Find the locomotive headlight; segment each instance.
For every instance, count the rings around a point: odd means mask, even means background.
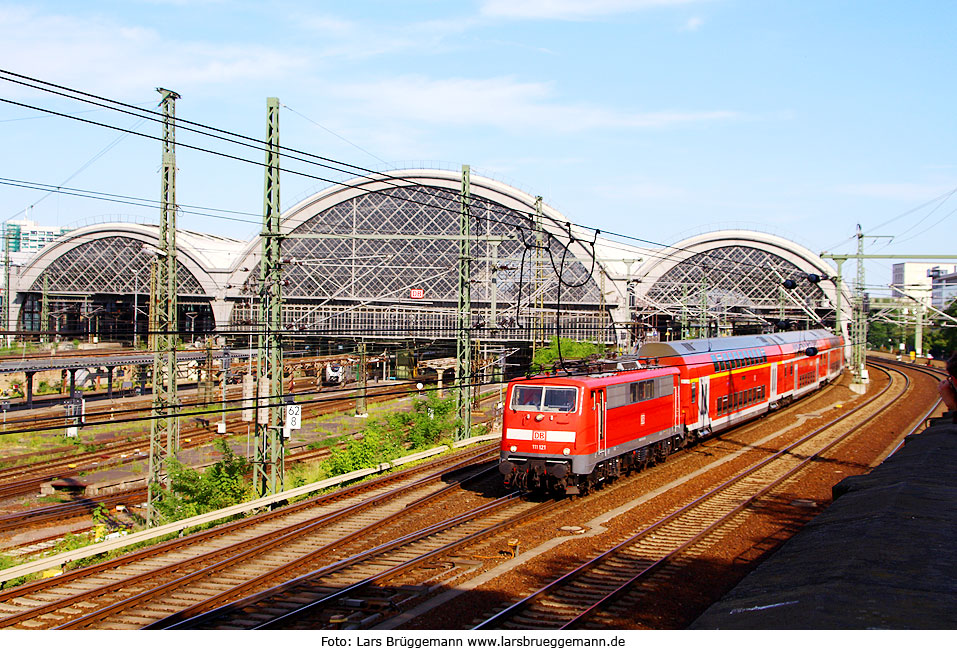
[[[517,446],[513,445],[512,445],[509,450],[513,453],[517,452]]]
[[[535,416],[535,421],[540,422],[545,419],[543,414],[539,414]]]
[[[563,454],[566,455],[570,455],[570,448],[567,448],[567,447],[563,449]]]

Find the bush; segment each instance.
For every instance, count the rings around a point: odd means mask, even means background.
[[[559,357],[558,338],[552,337],[548,347],[536,350],[530,369],[534,374],[553,367],[562,360],[582,359],[603,353],[603,346],[594,343],[561,338],[561,357]]]
[[[415,399],[411,411],[407,413],[392,413],[382,418],[371,421],[366,427],[360,439],[350,441],[344,450],[336,451],[322,465],[328,477],[340,475],[364,468],[373,468],[382,463],[391,461],[408,453],[433,447],[443,438],[454,434],[458,423],[453,399],[439,399],[434,392],[430,392],[426,399]]]
[[[222,459],[201,472],[187,467],[173,457],[168,460],[170,489],[153,486],[158,499],[155,503],[158,514],[167,522],[183,519],[237,504],[253,497],[253,489],[246,477],[251,471],[251,464],[244,458],[235,455],[224,440],[216,440],[215,445],[222,455]]]

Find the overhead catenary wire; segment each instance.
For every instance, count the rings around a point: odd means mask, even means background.
[[[78,101],[88,102],[101,107],[141,116],[145,113],[149,115],[151,120],[159,121],[163,119],[159,113],[141,108],[135,105],[118,101],[42,80],[10,71],[0,70],[0,74],[8,76],[0,77],[10,82],[20,84],[60,95]],[[230,138],[222,138],[230,142],[252,146],[264,151],[266,146],[264,141],[195,122],[177,118],[177,124],[190,125],[214,132],[230,136]],[[376,175],[378,181],[384,177],[389,178],[389,176],[378,173],[363,167],[289,148],[281,147],[281,151],[303,154],[316,159],[313,163],[323,165],[316,161],[325,161],[331,164],[326,166],[340,172],[347,172],[342,166],[348,169],[360,171],[364,173]],[[679,248],[627,235],[610,232],[605,232],[607,234],[677,251],[682,248]],[[309,176],[325,182],[353,187],[343,183],[291,170],[286,170],[287,172]],[[210,153],[243,160],[240,158],[189,145],[182,145]],[[190,130],[209,137],[222,137],[195,129]],[[110,128],[117,129],[119,128],[90,121],[91,123]],[[245,161],[263,166],[259,161]],[[36,107],[29,107],[42,111],[49,111]],[[68,115],[51,112],[66,117],[74,117]],[[239,138],[246,142],[239,143],[235,138]],[[10,102],[24,106],[30,106],[19,103]],[[390,177],[395,180],[402,177]],[[525,217],[530,217],[530,213],[526,213]],[[669,258],[658,256],[664,260]],[[142,134],[137,134],[147,137],[152,137]],[[117,106],[109,106],[110,103]],[[957,187],[952,192],[957,191]]]
[[[105,424],[118,425],[126,423],[148,422],[160,418],[167,418],[172,414],[184,418],[200,416],[205,414],[216,415],[239,412],[250,408],[241,404],[249,401],[250,397],[226,398],[226,403],[240,404],[223,409],[220,402],[206,410],[191,410],[184,414],[175,409],[159,415],[153,415],[151,407],[113,409],[112,414],[115,418],[111,421],[88,423],[89,428]],[[260,396],[260,400],[267,400],[268,404],[259,404],[259,408],[286,406],[285,400],[290,396],[296,397],[296,405],[315,405],[333,401],[352,400],[358,398],[362,389],[357,387],[349,391],[354,392],[345,396],[323,396],[323,391],[319,389],[291,394]],[[15,435],[63,429],[64,423],[29,428],[10,428],[0,433],[0,438],[4,435]],[[467,382],[457,382],[444,385],[443,389],[450,392],[460,388],[468,390],[475,388],[501,385],[499,381]],[[412,392],[418,392],[415,388],[400,388],[392,392],[384,392],[378,396],[408,396]],[[581,377],[594,373],[589,370],[572,370],[563,372],[563,377]],[[97,416],[110,416],[110,411],[87,413],[86,418]],[[145,416],[134,416],[116,419],[116,415],[128,414],[132,415],[150,413]],[[202,404],[198,402],[179,407],[191,408]],[[48,417],[52,420],[64,420],[72,417]],[[683,363],[676,363],[668,366],[679,367],[687,366]],[[316,398],[304,400],[304,396],[320,395]],[[16,423],[8,421],[8,426]],[[328,394],[335,390],[326,390]]]
[[[289,158],[289,153],[308,156],[317,160],[310,160],[294,157],[298,160],[318,165],[341,172],[347,172],[350,168],[359,172],[351,172],[370,181],[388,182],[407,181],[406,177],[391,175],[341,161],[282,146],[279,152],[287,152],[284,157]],[[180,127],[208,137],[216,138],[266,151],[266,143],[259,139],[231,132],[178,117],[175,124],[189,125],[231,136],[227,138],[188,127]],[[150,119],[158,122],[163,119],[161,114],[121,102],[32,78],[9,71],[0,70],[0,74],[11,75],[49,86],[117,105],[127,109],[114,109],[129,113],[128,109],[133,109],[139,112],[132,115],[150,114]],[[42,108],[0,98],[2,101],[107,128],[131,133],[154,140],[162,140],[160,137],[127,130],[115,126],[88,120]],[[179,142],[179,146],[264,167],[264,162],[256,161]],[[633,236],[605,231],[606,235],[610,235],[681,252],[681,248]],[[341,182],[295,170],[280,168],[286,172],[349,188],[360,188],[361,186]],[[488,209],[493,213],[505,216],[511,216],[516,213],[528,219],[535,216],[529,211],[521,211],[503,208],[507,213],[493,206]],[[404,201],[440,209],[445,208],[408,198],[400,198]],[[41,90],[46,89],[15,79],[7,79],[7,81],[28,85]],[[554,217],[545,215],[546,218],[560,226]],[[577,229],[592,230],[591,228],[576,224]],[[73,97],[71,99],[88,102],[93,101],[81,98]],[[50,91],[68,97],[72,97],[59,91]],[[514,228],[512,223],[497,222]],[[382,192],[374,189],[366,189],[366,192]],[[112,107],[94,102],[97,106]],[[240,139],[247,142],[240,142],[234,139]],[[322,161],[330,163],[326,166]]]
[[[164,119],[159,113],[121,102],[6,71],[0,71],[7,76],[5,80],[54,93],[75,100],[84,102],[157,121]],[[363,167],[289,148],[282,147],[288,158],[294,152],[293,159],[362,177],[370,181],[383,182],[394,188],[406,187],[395,182],[408,182],[410,177],[376,172]],[[266,146],[263,141],[199,123],[178,118],[176,123],[191,126],[181,128],[206,137],[215,138],[264,151]],[[609,233],[614,236],[663,248],[667,253],[646,253],[647,258],[670,260],[680,252],[701,255],[710,260],[712,266],[722,266],[727,263],[737,267],[736,261],[722,260],[711,252],[704,252],[667,245],[629,235]],[[46,109],[8,100],[1,100],[9,103],[103,127],[160,141],[158,137]],[[488,212],[513,219],[517,216],[531,222],[531,212],[502,207],[492,203],[485,207]],[[361,188],[367,192],[385,192],[380,189],[363,188],[365,184],[352,184],[335,181],[300,171],[286,169],[287,172],[346,187]],[[180,142],[180,146],[260,166],[264,163]],[[563,258],[570,252],[566,249],[574,243],[583,246],[584,242],[569,229],[567,245],[546,229],[546,234],[563,248]],[[441,206],[407,197],[397,197],[402,201],[415,203],[439,210],[446,210]],[[512,228],[518,228],[515,223],[484,217],[490,221]],[[594,268],[595,252],[592,245],[590,253],[592,272]],[[545,218],[559,227],[560,223],[554,217],[546,214]],[[448,188],[420,184],[421,186],[449,192]],[[563,284],[568,283],[559,275],[559,294]],[[548,251],[554,270],[554,259],[549,246]],[[588,227],[576,225],[579,229],[590,231]],[[526,228],[535,229],[535,225],[527,224]],[[209,215],[214,218],[229,219],[216,215]],[[594,230],[595,241],[599,231]],[[590,273],[581,283],[587,282]]]

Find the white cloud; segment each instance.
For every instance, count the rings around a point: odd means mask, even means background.
[[[683,5],[702,0],[516,0],[485,0],[479,9],[482,15],[491,17],[519,19],[585,20],[602,16],[634,12],[655,7]]]
[[[704,20],[698,16],[693,16],[687,20],[680,30],[685,31],[696,31],[704,24]]]
[[[484,126],[516,130],[531,129],[544,131],[573,132],[597,129],[627,128],[659,128],[685,124],[727,120],[741,117],[737,112],[724,110],[632,112],[586,104],[562,104],[555,100],[552,84],[537,82],[520,82],[511,77],[484,79],[452,79],[436,80],[410,75],[367,84],[346,84],[327,89],[340,99],[353,101],[363,111],[383,119],[392,117],[404,120],[455,125]]]
[[[327,18],[317,21],[307,17],[297,25],[315,33],[319,38],[316,43],[316,54],[318,59],[333,57],[352,60],[361,60],[388,55],[407,53],[422,53],[431,56],[462,47],[457,38],[472,28],[477,22],[468,19],[456,20],[434,20],[414,22],[398,27],[394,24],[377,25],[373,23],[361,24]]]
[[[176,42],[157,30],[123,24],[108,18],[43,14],[23,7],[0,9],[0,30],[5,36],[0,42],[0,58],[6,68],[20,73],[93,92],[118,96],[148,92],[160,85],[182,92],[188,88],[271,78],[293,72],[301,67],[305,60],[265,47],[240,43],[218,45],[196,42]],[[23,96],[27,90],[5,85],[4,93]]]

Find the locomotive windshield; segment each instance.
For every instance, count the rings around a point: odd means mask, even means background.
[[[519,411],[575,412],[577,392],[575,388],[516,385],[511,398],[511,409]]]

